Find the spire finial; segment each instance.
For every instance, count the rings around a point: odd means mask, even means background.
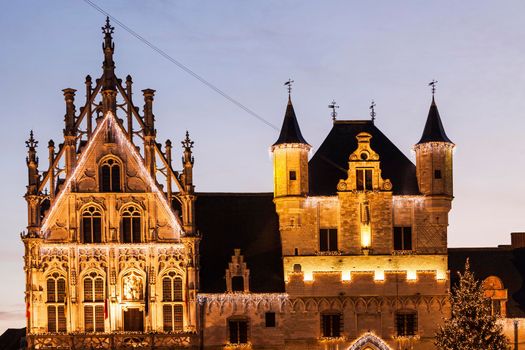
[[[434,79],[427,85],[430,86],[431,86],[432,95],[433,99],[435,94],[436,88],[436,86],[438,82],[438,81]]]
[[[110,19],[108,15],[106,18],[106,22],[104,27],[102,27],[103,34],[105,34],[105,36],[110,36],[110,38],[112,33],[113,35],[114,30],[114,26],[113,28],[110,24]]]
[[[328,106],[328,108],[332,109],[332,114],[331,112],[332,119],[335,123],[337,115],[336,108],[339,108],[339,106],[337,105],[335,100],[333,100]]]
[[[184,148],[188,150],[192,148],[193,148],[194,143],[195,142],[190,139],[189,133],[190,132],[186,131],[185,138],[181,143],[182,143],[183,147]]]
[[[24,143],[26,143],[26,147],[30,149],[35,149],[37,147],[38,143],[34,138],[33,130],[31,130],[29,139]]]
[[[372,100],[371,103],[370,108],[369,106],[370,111],[371,121],[374,123],[376,116],[375,108],[376,104],[374,100]]]
[[[292,86],[293,82],[294,84],[294,79],[293,81],[290,77],[290,79],[284,83],[284,86],[288,86],[287,87],[289,98],[289,100],[291,96]]]

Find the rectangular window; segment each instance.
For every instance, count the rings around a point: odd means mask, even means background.
[[[183,329],[183,306],[181,305],[174,305],[173,309],[174,311],[174,318],[173,316],[174,322],[174,330],[178,331],[182,331]]]
[[[416,335],[417,331],[417,314],[414,312],[397,312],[396,315],[396,332],[398,336],[412,336]]]
[[[435,170],[434,173],[434,178],[437,179],[441,179],[442,177],[442,175],[441,170]]]
[[[166,303],[163,307],[163,327],[164,331],[183,331],[183,306],[179,304],[171,305]]]
[[[356,189],[360,191],[367,190],[373,190],[373,180],[372,173],[373,175],[372,169],[357,169],[356,172]]]
[[[319,234],[320,243],[319,245],[319,249],[321,252],[330,251],[337,251],[338,249],[338,245],[337,230],[338,229],[335,228],[331,229],[320,229]]]
[[[172,310],[172,306],[170,305],[163,305],[163,328],[165,332],[173,331],[173,325]]]
[[[296,171],[290,171],[289,174],[289,180],[295,180],[297,179],[296,175]]]
[[[48,332],[53,332],[51,333],[57,332],[56,310],[56,306],[48,306],[47,310],[48,322]]]
[[[394,250],[412,250],[412,228],[410,227],[394,227]]]
[[[326,314],[321,316],[321,328],[323,337],[341,337],[342,323],[341,314]]]
[[[229,342],[232,344],[244,344],[248,342],[247,329],[248,331],[248,325],[247,321],[243,320],[231,320],[228,322],[229,328]]]
[[[276,316],[274,312],[266,312],[265,315],[265,326],[268,327],[275,327],[276,325]]]
[[[244,277],[242,276],[233,276],[231,279],[232,292],[233,291],[243,292],[244,290]]]

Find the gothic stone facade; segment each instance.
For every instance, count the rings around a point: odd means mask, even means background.
[[[143,89],[144,106],[141,113],[132,100],[133,81],[129,75],[124,82],[115,76],[113,30],[108,21],[105,26],[103,75],[94,84],[88,75],[85,84],[86,101],[77,113],[74,89],[64,89],[66,106],[64,140],[57,148],[51,140],[48,145],[49,165],[44,172],[38,170],[37,143],[32,134],[27,143],[28,186],[25,197],[28,204],[28,227],[24,234],[28,346],[32,349],[210,348],[299,349],[433,349],[433,337],[443,317],[450,315],[447,294],[450,286],[447,241],[448,216],[453,198],[452,175],[453,144],[447,137],[433,99],[421,140],[414,146],[416,166],[370,121],[335,121],[331,131],[310,161],[308,155],[311,147],[302,136],[290,97],[279,138],[273,145],[274,193],[194,193],[192,143],[187,133],[183,145],[181,171],[173,170],[171,141],[162,146],[157,142],[153,109],[154,90]],[[498,291],[501,301],[506,294],[502,286]]]

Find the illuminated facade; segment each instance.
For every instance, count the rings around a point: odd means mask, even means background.
[[[53,141],[48,141],[49,165],[46,171],[40,172],[33,133],[27,143],[28,186],[25,197],[28,205],[28,228],[22,237],[25,247],[25,260],[28,346],[35,349],[54,348],[100,348],[151,347],[163,349],[192,344],[197,326],[198,256],[199,239],[194,226],[194,197],[192,179],[192,143],[187,134],[183,144],[183,171],[173,171],[171,159],[172,144],[167,140],[164,148],[157,143],[152,106],[154,90],[143,90],[144,106],[140,115],[132,100],[132,80],[129,75],[124,83],[114,75],[112,28],[108,21],[104,28],[104,59],[102,76],[93,84],[90,76],[86,78],[86,101],[77,114],[74,102],[75,89],[63,89],[66,105],[64,142],[56,148]]]
[[[113,30],[108,21],[105,26],[103,75],[93,83],[88,75],[85,84],[86,101],[77,112],[74,89],[63,89],[66,106],[64,140],[57,148],[51,140],[48,145],[49,166],[40,172],[37,145],[32,133],[27,143],[28,186],[25,197],[28,205],[28,227],[22,237],[25,247],[27,338],[29,349],[119,349],[130,348],[155,349],[192,348],[223,349],[333,349],[344,350],[434,349],[433,337],[443,317],[450,315],[447,294],[450,287],[447,241],[448,216],[453,198],[453,145],[445,132],[433,97],[421,140],[414,147],[415,165],[369,120],[334,120],[332,130],[310,160],[311,147],[302,136],[290,95],[279,139],[271,146],[274,172],[273,193],[198,193],[194,192],[192,143],[187,132],[182,143],[182,171],[172,168],[172,143],[157,144],[153,109],[154,89],[142,90],[144,103],[142,111],[132,102],[133,82],[129,75],[124,83],[115,76]],[[508,291],[496,274],[484,275],[487,297],[491,298],[494,311],[506,316]],[[464,256],[452,251],[455,269],[463,263]]]

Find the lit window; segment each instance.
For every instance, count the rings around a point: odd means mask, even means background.
[[[101,243],[102,239],[102,214],[98,208],[94,206],[88,206],[82,213],[81,222],[81,226],[83,241],[85,243]]]
[[[66,332],[66,322],[65,309],[66,295],[65,278],[56,273],[49,277],[48,277],[46,285],[47,289],[47,306],[48,332]]]
[[[417,331],[417,315],[415,311],[398,311],[395,316],[396,324],[396,332],[397,336],[412,336],[416,335]]]
[[[104,278],[94,272],[84,278],[83,282],[84,292],[84,327],[86,332],[104,332]]]
[[[183,289],[182,278],[172,271],[171,271],[162,278],[163,323],[164,331],[183,331],[183,304],[181,303],[183,300]]]
[[[121,178],[120,164],[114,159],[111,158],[104,160],[100,167],[100,188],[101,192],[121,192]]]
[[[373,190],[372,171],[372,169],[356,169],[356,188],[358,191],[369,190]]]
[[[394,250],[412,250],[412,228],[410,227],[394,227]]]
[[[125,208],[122,214],[121,225],[121,230],[122,242],[127,243],[141,243],[141,213],[137,207],[130,206]]]
[[[338,314],[325,314],[321,315],[321,331],[323,337],[340,337],[343,324],[342,323],[342,319],[341,314],[337,313]]]
[[[319,234],[319,238],[320,242],[319,245],[319,249],[321,252],[332,251],[336,251],[338,250],[338,246],[337,229],[333,228],[335,229],[320,229]]]
[[[244,344],[248,342],[248,322],[245,320],[231,320],[228,322],[229,330],[229,342],[232,344]]]

